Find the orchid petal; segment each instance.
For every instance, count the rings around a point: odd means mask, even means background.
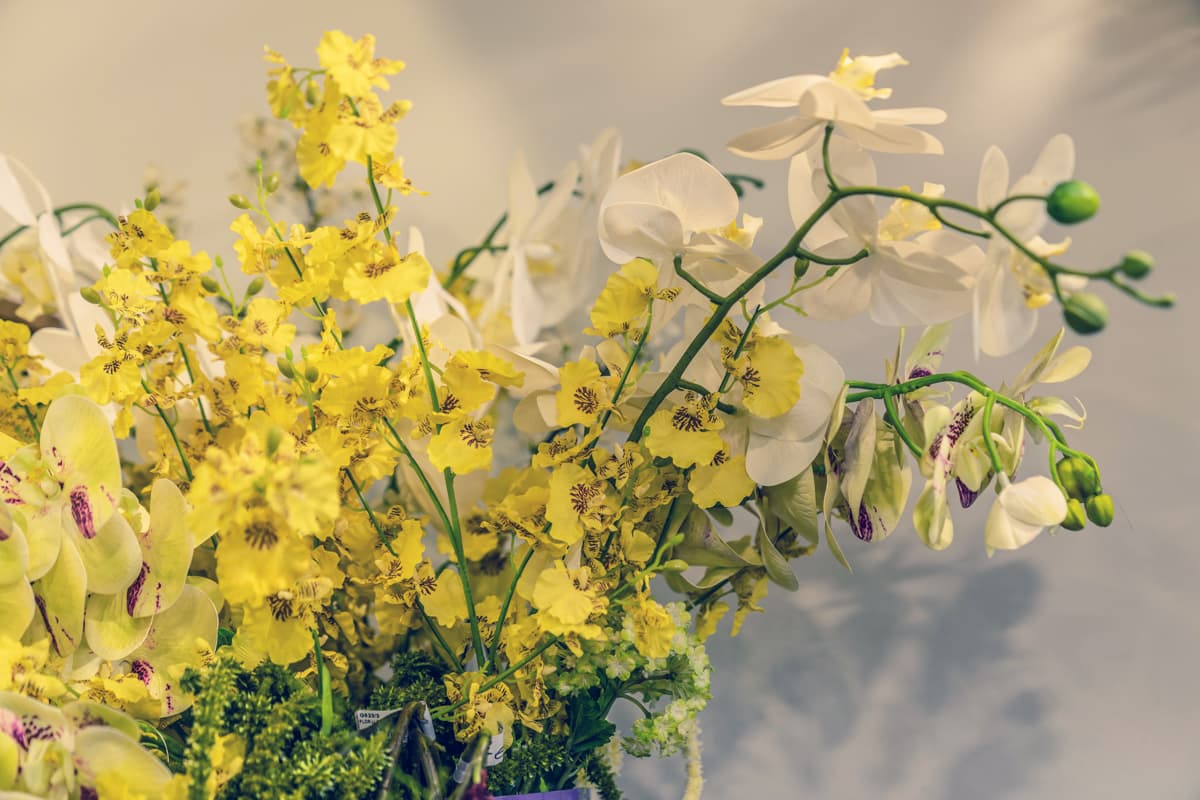
[[[806,150],[819,139],[823,120],[794,116],[770,124],[752,129],[735,137],[727,143],[727,149],[735,155],[758,160],[773,160],[787,158]]]
[[[726,96],[719,102],[726,106],[750,106],[784,108],[797,105],[801,98],[816,85],[829,82],[829,77],[821,75],[797,75],[764,82]]]

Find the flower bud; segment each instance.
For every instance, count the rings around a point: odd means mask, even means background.
[[[250,201],[242,195],[238,194],[232,194],[228,196],[228,201],[236,208],[245,210],[250,208]]]
[[[246,292],[246,297],[251,297],[258,294],[264,287],[264,279],[260,276],[253,279],[248,286]]]
[[[685,561],[681,559],[671,559],[661,564],[661,570],[669,572],[682,572],[687,570],[690,565]]]
[[[291,361],[281,360],[277,361],[277,367],[280,373],[285,377],[289,379],[295,379],[295,371]]]
[[[278,427],[271,427],[267,433],[266,440],[267,456],[274,456],[282,442],[283,436],[283,431]]]
[[[309,80],[306,86],[305,93],[306,101],[311,105],[316,105],[320,99],[319,89],[315,81]]]
[[[152,211],[161,203],[161,195],[157,187],[149,189],[143,201],[143,208],[148,211]]]
[[[1063,306],[1064,320],[1071,329],[1077,333],[1086,335],[1101,331],[1106,326],[1108,319],[1108,310],[1103,300],[1095,294],[1088,292],[1077,292],[1068,297]]]
[[[264,188],[267,194],[271,194],[278,190],[280,183],[280,179],[278,173],[272,173],[265,178],[264,183]]]
[[[79,292],[80,296],[87,302],[94,305],[101,305],[102,299],[98,291],[91,287],[82,287]]]
[[[1046,210],[1050,217],[1061,224],[1074,224],[1091,218],[1098,210],[1100,201],[1097,191],[1088,183],[1076,180],[1070,180],[1057,184],[1047,198]]]
[[[1087,516],[1093,523],[1101,527],[1107,527],[1112,523],[1114,516],[1114,508],[1111,496],[1106,494],[1099,494],[1088,499],[1085,505]]]
[[[1119,267],[1120,271],[1129,278],[1137,280],[1141,279],[1150,273],[1154,266],[1154,259],[1148,252],[1137,250],[1126,252]]]
[[[1070,498],[1067,504],[1067,514],[1061,524],[1064,529],[1075,531],[1081,530],[1086,526],[1087,518],[1083,503],[1076,499]]]
[[[219,284],[215,279],[208,275],[203,275],[200,280],[202,288],[211,293],[220,294],[221,288]]]
[[[1100,489],[1099,477],[1092,465],[1084,459],[1072,456],[1061,459],[1057,465],[1057,471],[1061,486],[1066,492],[1068,497],[1082,502],[1098,493]]]
[[[304,374],[305,380],[309,383],[313,383],[319,379],[319,371],[315,366],[307,365]]]
[[[808,271],[811,263],[807,258],[796,258],[793,269],[794,278],[797,280],[801,279]]]

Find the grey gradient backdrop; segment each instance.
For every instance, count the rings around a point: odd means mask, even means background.
[[[847,577],[826,554],[799,564],[803,587],[793,596],[775,592],[739,640],[713,639],[716,699],[704,717],[708,798],[1200,798],[1200,627],[1198,583],[1196,365],[1200,214],[1200,4],[1194,0],[1042,0],[906,2],[382,3],[277,2],[99,3],[3,0],[0,4],[0,150],[26,159],[60,202],[89,198],[117,206],[136,193],[147,161],[187,182],[192,235],[211,252],[229,252],[227,193],[237,148],[234,121],[263,107],[261,47],[266,42],[304,63],[324,27],[377,34],[382,52],[409,60],[396,92],[416,102],[400,141],[412,175],[432,196],[403,203],[401,218],[422,226],[439,261],[478,238],[503,207],[507,166],[516,147],[525,147],[536,177],[547,178],[600,128],[615,124],[624,130],[627,155],[649,160],[683,146],[707,150],[723,165],[762,174],[771,186],[746,205],[768,219],[762,252],[784,241],[784,163],[741,164],[720,150],[727,137],[765,118],[717,104],[722,95],[768,78],[828,70],[844,45],[866,54],[900,50],[913,65],[886,75],[899,103],[942,106],[951,116],[940,132],[949,155],[882,159],[887,180],[946,182],[950,193],[973,199],[977,164],[987,144],[999,143],[1022,170],[1049,136],[1064,130],[1075,135],[1080,175],[1098,185],[1105,203],[1097,221],[1076,231],[1071,263],[1103,267],[1129,245],[1152,250],[1161,262],[1152,285],[1180,292],[1179,309],[1159,314],[1113,298],[1111,329],[1096,341],[1092,369],[1068,388],[1086,401],[1091,424],[1075,441],[1099,457],[1119,511],[1112,528],[1040,539],[1020,553],[984,557],[981,514],[958,515],[959,538],[947,553],[928,553],[907,527],[881,545],[848,544],[857,572]],[[878,374],[893,337],[864,323],[807,329],[862,377]],[[627,763],[622,780],[632,798],[674,798],[682,794],[682,763]],[[987,362],[977,368],[993,381],[1012,374],[1013,362]]]

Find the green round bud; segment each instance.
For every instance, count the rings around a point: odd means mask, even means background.
[[[808,272],[811,262],[805,258],[796,258],[793,269],[794,277],[797,280],[801,279]]]
[[[271,194],[278,190],[280,183],[280,179],[278,174],[272,173],[265,178],[264,183],[264,188],[267,193]]]
[[[264,279],[260,276],[253,279],[247,287],[246,293],[247,297],[251,297],[261,292],[265,284]]]
[[[1106,527],[1112,523],[1114,516],[1114,509],[1112,497],[1106,494],[1099,494],[1088,499],[1085,505],[1087,516],[1093,523],[1101,527]]]
[[[308,365],[305,369],[304,374],[305,380],[309,383],[313,383],[319,379],[319,370],[314,366]]]
[[[1070,180],[1057,184],[1047,198],[1046,210],[1050,217],[1061,224],[1073,224],[1084,221],[1095,215],[1100,205],[1099,195],[1091,185],[1082,181]]]
[[[232,194],[228,196],[228,201],[236,208],[245,210],[251,207],[250,202],[247,198],[239,194]]]
[[[1128,277],[1137,280],[1144,278],[1150,273],[1154,266],[1155,262],[1153,257],[1144,251],[1134,250],[1126,253],[1119,267],[1120,271]]]
[[[1104,329],[1108,321],[1108,310],[1103,300],[1095,294],[1088,292],[1077,292],[1068,297],[1063,306],[1063,313],[1066,324],[1077,333],[1085,335],[1096,333]]]
[[[221,288],[219,284],[215,279],[208,275],[202,276],[200,281],[201,285],[206,291],[217,294],[221,293]]]
[[[1075,531],[1081,530],[1086,526],[1087,518],[1083,503],[1076,499],[1070,498],[1067,504],[1067,514],[1061,524],[1064,529]]]
[[[289,379],[295,379],[295,371],[291,361],[281,360],[277,361],[277,367],[280,373],[285,377]]]
[[[79,292],[81,297],[87,302],[94,305],[101,305],[102,299],[98,291],[91,287],[82,287]]]
[[[314,80],[307,83],[305,90],[305,98],[309,105],[315,105],[319,102],[320,98],[319,88]]]
[[[1082,458],[1072,456],[1061,459],[1057,465],[1057,473],[1062,487],[1070,498],[1081,501],[1085,501],[1100,491],[1100,482],[1098,474],[1089,462]]]
[[[267,455],[272,456],[277,452],[283,438],[283,432],[281,428],[277,427],[273,427],[268,430],[266,440]]]
[[[661,565],[661,570],[668,572],[685,572],[690,566],[687,562],[681,559],[672,559],[665,562]]]
[[[161,195],[157,187],[150,189],[147,193],[143,202],[143,208],[148,211],[153,211],[161,202]]]

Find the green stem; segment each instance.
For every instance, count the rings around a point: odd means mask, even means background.
[[[818,255],[801,247],[797,247],[795,251],[796,256],[804,258],[815,263],[827,266],[847,266],[858,262],[865,258],[869,255],[869,251],[865,247],[853,255],[845,258],[831,258]]]
[[[830,194],[796,231],[783,248],[748,277],[721,302],[687,347],[659,387],[652,395],[631,429],[629,441],[636,442],[642,437],[647,422],[670,393],[674,391],[687,368],[740,300],[784,262],[793,258],[796,249],[819,219],[840,200],[841,194]]]
[[[447,467],[443,472],[447,498],[446,518],[449,523],[447,534],[455,553],[459,574],[463,589],[472,633],[472,643],[477,660],[482,664],[486,657],[479,626],[462,538],[461,524],[454,485],[455,473]],[[441,410],[431,366],[411,300],[405,300],[404,307],[414,334],[414,342],[419,355],[433,411],[438,414]],[[367,183],[378,214],[383,218],[387,214],[374,177],[372,157],[368,155],[366,165]],[[383,229],[387,242],[392,245],[393,237],[388,224]]]
[[[652,305],[648,312],[646,324],[623,371],[615,388],[610,407],[601,415],[599,426],[601,430],[605,428],[615,408],[618,404],[622,393],[630,375],[638,360],[650,333],[653,317]]]
[[[396,556],[395,551],[375,513],[368,503],[362,490],[348,465],[343,470],[369,519],[377,534],[380,541],[391,555]]]
[[[830,152],[831,140],[835,127],[833,122],[826,124],[823,136],[822,149],[822,162],[826,177],[827,184],[832,192],[838,192],[838,186],[832,170]]]
[[[507,614],[518,583],[526,567],[534,554],[534,546],[528,546],[524,557],[518,566],[506,593],[499,615],[491,644],[489,661],[485,668],[495,663],[497,659],[503,627],[506,621]]]
[[[174,444],[181,461],[187,479],[190,483],[194,478],[194,475],[173,425],[167,417],[164,411],[156,401],[153,401],[154,408],[162,421],[166,426]],[[144,380],[140,383],[148,396],[153,394]]]
[[[713,291],[682,267],[682,255],[676,255],[674,259],[674,269],[677,274],[696,291],[713,303],[718,305],[724,301],[725,297],[717,292]]]
[[[497,220],[485,235],[481,245],[464,249],[457,254],[452,265],[450,273],[443,283],[443,287],[448,290],[466,271],[481,252],[493,252],[492,242],[509,218],[506,211]],[[539,196],[553,189],[555,185],[555,181],[550,181],[538,188],[537,192]]]

